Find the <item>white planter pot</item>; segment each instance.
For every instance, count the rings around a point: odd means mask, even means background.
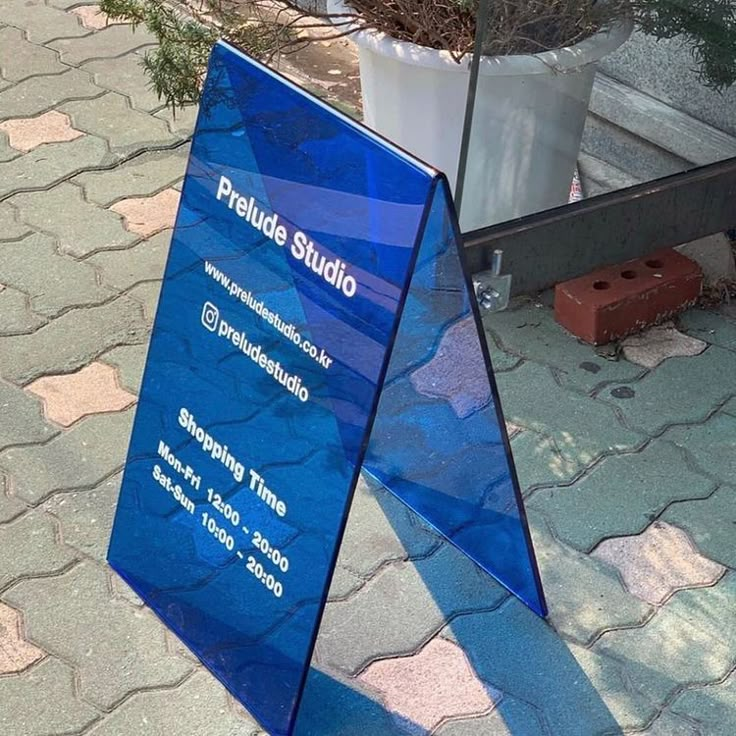
[[[623,22],[574,46],[534,55],[482,57],[461,217],[461,228],[467,231],[567,203],[590,99],[597,61],[623,44],[632,32],[632,22]],[[351,37],[359,47],[364,117],[366,124],[429,164],[444,172],[454,188],[456,181],[469,80],[469,59],[457,64],[448,53],[397,40],[378,32],[357,30]],[[351,12],[341,0],[327,0],[329,13]]]

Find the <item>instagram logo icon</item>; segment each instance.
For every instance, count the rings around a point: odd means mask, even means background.
[[[212,332],[216,331],[219,321],[219,310],[215,305],[208,301],[204,303],[201,318],[201,322],[206,329]]]

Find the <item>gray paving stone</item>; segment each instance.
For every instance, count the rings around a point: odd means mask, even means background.
[[[114,348],[101,356],[103,362],[118,368],[121,385],[126,389],[136,394],[140,391],[148,347],[146,343],[136,345],[125,345]]]
[[[50,6],[64,10],[68,10],[74,7],[89,4],[89,0],[48,0],[47,3]]]
[[[142,66],[142,57],[134,52],[114,59],[101,59],[84,64],[83,68],[93,74],[95,82],[98,86],[123,94],[130,100],[132,107],[140,111],[149,112],[161,108],[164,103],[152,88],[150,80]]]
[[[149,736],[204,736],[252,736],[259,730],[255,721],[243,713],[240,717],[228,704],[227,690],[209,673],[201,671],[196,673],[175,690],[168,692],[137,693],[89,731],[89,736],[122,736],[142,734]]]
[[[533,707],[543,725],[543,733],[556,736],[613,736],[628,728],[642,727],[655,717],[658,706],[646,698],[628,680],[621,664],[615,660],[562,639],[555,630],[513,597],[495,611],[460,616],[444,629],[442,635],[456,642],[464,649],[477,676],[485,683],[507,695]],[[517,736],[527,736],[522,729]]]
[[[639,382],[628,387],[624,397],[617,396],[618,387],[607,387],[599,396],[608,403],[618,408],[630,426],[652,436],[660,435],[671,424],[690,424],[702,421],[720,404],[736,394],[736,357],[734,353],[712,345],[703,354],[692,357],[678,357],[669,359]]]
[[[7,287],[0,291],[0,336],[13,335],[34,331],[44,324],[47,320],[33,313],[30,308],[30,298],[25,294],[13,288]]]
[[[679,695],[671,706],[671,712],[686,718],[694,720],[700,725],[701,733],[711,736],[732,736],[736,731],[736,674],[732,674],[722,683],[707,687],[690,689]]]
[[[640,453],[606,458],[571,487],[538,490],[527,503],[545,517],[556,537],[573,547],[583,551],[591,551],[603,538],[637,534],[644,530],[659,513],[675,500],[707,497],[716,487],[713,481],[689,469],[680,450],[668,442],[654,441]]]
[[[699,550],[709,558],[732,568],[736,569],[736,498],[736,488],[732,486],[722,486],[708,499],[688,501],[672,505],[663,515],[663,519],[684,529],[690,534]]]
[[[169,151],[157,151],[143,154],[109,171],[85,172],[74,178],[74,182],[82,186],[88,201],[107,207],[122,199],[132,197],[145,197],[153,195],[166,188],[184,176],[189,150],[188,144]]]
[[[0,244],[16,240],[24,236],[30,232],[30,228],[18,219],[17,212],[9,203],[4,202],[0,204]]]
[[[27,635],[47,651],[74,665],[77,671],[80,695],[100,708],[108,710],[130,693],[144,688],[173,687],[192,670],[192,665],[167,651],[163,625],[150,613],[136,611],[123,602],[111,599],[105,569],[91,561],[84,561],[62,576],[23,581],[7,592],[5,597],[11,605],[24,611]]]
[[[72,549],[58,541],[55,519],[41,509],[34,509],[15,520],[0,526],[0,590],[4,590],[20,579],[58,574],[75,560],[77,556]]]
[[[44,374],[74,371],[82,367],[107,350],[120,344],[134,344],[146,341],[148,329],[141,313],[141,304],[126,296],[122,296],[103,306],[74,309],[68,312],[31,334],[3,338],[3,348],[0,352],[0,376],[16,383],[28,383]]]
[[[156,312],[161,289],[161,284],[158,282],[145,282],[137,285],[128,292],[129,297],[142,306],[144,316],[148,330],[152,327]]]
[[[47,189],[66,177],[86,167],[107,165],[115,160],[103,139],[92,136],[83,136],[69,142],[44,144],[4,165],[4,176],[0,181],[0,197],[27,190]],[[51,196],[47,191],[38,192],[38,202],[45,196]],[[45,220],[53,219],[50,210],[45,210]],[[52,215],[59,218],[64,212],[62,207]]]
[[[527,363],[513,371],[499,374],[497,378],[501,400],[504,407],[506,419],[518,426],[535,431],[552,439],[560,453],[567,461],[586,467],[605,452],[628,450],[639,446],[646,440],[643,436],[621,426],[610,407],[593,399],[562,389],[554,380],[548,368],[531,363]]]
[[[729,319],[725,319],[723,314],[711,310],[691,309],[680,316],[678,321],[680,329],[688,334],[705,342],[731,350],[736,350],[736,323]]]
[[[86,262],[93,264],[99,271],[104,285],[123,291],[143,281],[158,281],[162,279],[170,244],[172,231],[163,231],[132,247],[122,250],[107,251],[93,255]],[[3,273],[0,268],[0,280]]]
[[[155,117],[165,121],[173,134],[179,138],[187,138],[192,135],[197,118],[198,110],[197,106],[190,105],[173,111],[169,106],[155,113]]]
[[[541,485],[551,485],[568,483],[586,467],[574,459],[569,459],[561,454],[554,441],[535,432],[527,430],[515,435],[511,441],[511,447],[522,492],[526,493]]]
[[[624,360],[610,361],[597,355],[593,347],[578,340],[562,328],[554,319],[554,310],[533,299],[523,299],[515,302],[509,310],[484,315],[484,325],[495,337],[500,346],[512,355],[556,368],[559,381],[565,386],[588,393],[603,382],[614,380],[631,380],[645,373],[641,367]]]
[[[32,77],[4,90],[0,94],[0,119],[20,118],[31,117],[54,108],[66,100],[90,98],[103,94],[104,90],[94,85],[90,75],[77,69],[71,69],[58,75]]]
[[[346,532],[340,552],[339,562],[360,578],[367,578],[383,564],[389,561],[426,556],[442,542],[440,538],[428,530],[422,529],[412,523],[412,514],[405,505],[380,485],[362,475],[354,497]]]
[[[539,715],[531,705],[505,695],[490,714],[474,718],[451,721],[439,727],[433,736],[546,736],[550,732],[545,731],[541,721]]]
[[[16,243],[3,245],[0,255],[0,283],[9,284],[30,296],[30,305],[33,311],[43,316],[52,317],[72,306],[99,304],[113,296],[115,291],[98,283],[97,273],[90,262],[81,262],[57,253],[53,239],[46,235],[32,234]]]
[[[0,416],[5,417],[0,423],[0,451],[11,445],[15,445],[44,442],[59,433],[54,429],[43,420],[42,405],[38,399],[31,397],[22,390],[0,380]]]
[[[82,190],[72,184],[65,182],[48,191],[27,193],[15,195],[10,201],[18,210],[22,220],[37,229],[53,235],[57,240],[60,252],[79,258],[101,250],[126,247],[137,241],[139,236],[124,229],[122,218],[117,214],[84,201]]]
[[[554,539],[544,525],[537,520],[533,511],[530,515],[534,545],[550,611],[549,620],[556,630],[564,636],[586,646],[602,632],[614,627],[635,626],[644,620],[652,611],[652,607],[627,592],[615,570],[593,558],[569,548]]]
[[[141,26],[132,31],[132,26],[125,24],[116,24],[92,33],[85,31],[88,35],[82,38],[61,38],[57,35],[58,40],[48,43],[48,46],[59,52],[63,62],[75,66],[94,59],[117,57],[155,42],[155,38]],[[70,14],[72,18],[76,18],[75,14]]]
[[[108,476],[123,465],[134,413],[132,408],[122,412],[107,414],[92,415],[82,419],[69,430],[59,435],[44,445],[10,449],[0,454],[0,465],[11,480],[14,494],[31,505],[36,505],[42,502],[56,491],[89,488],[99,484]]]
[[[726,411],[720,411],[701,424],[673,427],[666,431],[662,438],[678,445],[686,450],[694,459],[697,466],[704,472],[718,478],[727,483],[734,483],[736,479],[736,417]]]
[[[352,595],[365,584],[365,580],[360,577],[339,563],[335,569],[329,590],[328,599],[332,601],[345,599]]]
[[[354,596],[346,601],[328,603],[319,638],[320,664],[350,674],[355,673],[375,658],[413,652],[443,626],[444,620],[458,612],[495,607],[508,594],[456,548],[446,545],[430,557],[415,563],[397,562],[383,569]]]
[[[67,665],[55,658],[46,658],[21,676],[11,677],[0,677],[0,701],[4,705],[0,710],[0,731],[5,736],[48,736],[52,734],[78,733],[98,717],[98,711],[79,697],[74,686],[74,671]]]
[[[656,719],[648,729],[636,732],[636,736],[703,736],[703,732],[689,719],[686,721],[666,711]]]
[[[0,72],[5,79],[14,82],[19,82],[28,77],[39,75],[54,75],[65,71],[69,68],[60,63],[56,55],[52,50],[26,40],[20,30],[12,27],[0,28]]]
[[[6,2],[0,5],[0,21],[16,28],[23,29],[30,41],[36,44],[45,44],[53,39],[79,37],[89,34],[89,30],[84,28],[76,15],[63,12],[62,10],[45,5],[42,0],[27,0],[23,2],[10,3]]]
[[[121,474],[117,474],[90,490],[61,494],[51,497],[44,505],[44,509],[58,519],[61,536],[64,543],[104,564],[121,481]]]
[[[113,153],[128,154],[154,146],[162,146],[172,144],[178,139],[169,130],[163,121],[142,112],[132,109],[124,96],[114,92],[107,92],[103,96],[93,99],[65,103],[59,106],[59,110],[69,115],[75,128],[103,138],[107,141]]]
[[[0,131],[0,163],[4,164],[13,160],[21,156],[22,152],[15,149],[10,146],[8,136],[4,131]]]
[[[489,323],[490,315],[483,314],[484,335],[489,352],[494,372],[505,371],[511,370],[518,366],[522,360],[519,356],[509,353],[502,349],[497,338],[488,325]]]
[[[15,497],[11,495],[10,490],[9,483],[4,475],[0,472],[0,524],[10,521],[17,517],[28,509],[27,505]]]
[[[594,646],[592,651],[607,655],[624,664],[628,675],[640,691],[653,702],[662,704],[682,686],[720,681],[733,669],[736,640],[736,574],[730,573],[713,587],[687,590],[676,593],[644,627],[608,632]]]

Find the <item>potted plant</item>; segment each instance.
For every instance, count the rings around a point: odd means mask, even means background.
[[[706,83],[719,90],[736,82],[736,24],[733,0],[708,0],[697,8],[656,0],[492,0],[480,66],[473,131],[463,198],[462,227],[468,230],[566,203],[589,103],[597,61],[624,43],[635,24],[658,38],[686,35]],[[166,0],[102,0],[101,7],[109,16],[146,24],[159,37],[160,45],[144,62],[160,95],[173,105],[196,100],[210,45],[221,36],[261,57],[289,50],[309,41],[309,29],[331,27],[335,36],[349,34],[359,47],[365,123],[446,173],[453,184],[456,177],[479,0],[327,0],[327,12],[309,16],[294,1],[275,4],[269,0],[197,0],[197,5],[173,6]]]

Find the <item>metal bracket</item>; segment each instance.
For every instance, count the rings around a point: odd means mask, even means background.
[[[512,274],[501,274],[503,255],[502,249],[495,249],[492,255],[491,269],[477,273],[473,275],[473,284],[477,300],[482,310],[492,312],[505,310],[508,306],[511,292]]]

